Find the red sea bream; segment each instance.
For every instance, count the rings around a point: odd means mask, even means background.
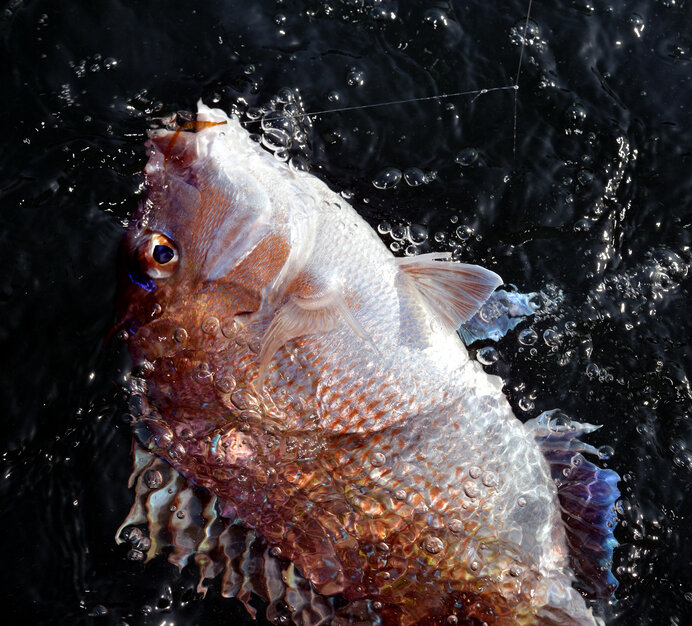
[[[200,103],[196,120],[176,130],[151,131],[145,173],[146,199],[132,219],[123,243],[118,317],[135,367],[130,386],[136,436],[135,504],[123,527],[136,555],[152,557],[169,547],[169,559],[181,568],[194,559],[204,581],[220,574],[221,591],[248,604],[253,592],[266,600],[268,618],[282,624],[599,624],[584,597],[608,597],[617,585],[610,571],[618,476],[596,466],[581,455],[594,449],[577,438],[595,428],[548,413],[523,425],[515,416],[502,390],[502,382],[470,358],[457,332],[502,282],[492,271],[452,261],[444,253],[398,259],[342,197],[313,175],[290,168],[254,141],[236,118]],[[148,538],[136,525],[148,524]]]

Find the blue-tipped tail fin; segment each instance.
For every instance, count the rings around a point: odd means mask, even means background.
[[[578,589],[591,597],[611,597],[618,585],[617,580],[611,572],[613,551],[617,544],[613,532],[617,522],[615,504],[620,495],[617,485],[620,478],[614,470],[600,468],[586,459],[582,453],[597,454],[596,449],[579,440],[579,436],[597,430],[597,426],[572,421],[559,411],[548,411],[527,423],[544,453],[557,487],[572,565],[578,578]]]

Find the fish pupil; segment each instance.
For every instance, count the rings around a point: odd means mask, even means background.
[[[158,264],[163,265],[169,262],[173,259],[175,253],[170,246],[164,245],[159,244],[154,247],[153,254],[153,258]]]

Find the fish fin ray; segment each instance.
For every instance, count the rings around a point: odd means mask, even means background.
[[[494,291],[503,281],[497,274],[480,266],[451,262],[451,255],[447,253],[432,253],[397,259],[397,265],[409,278],[441,323],[451,331],[457,330],[461,324],[472,318]]]
[[[272,357],[283,345],[292,340],[306,335],[328,333],[335,329],[341,319],[358,337],[371,344],[376,351],[376,346],[366,331],[350,310],[344,296],[338,291],[333,290],[317,297],[306,298],[294,295],[277,311],[263,338],[259,357],[260,363],[257,386],[262,389]]]
[[[618,585],[618,581],[611,572],[613,551],[617,544],[613,533],[618,520],[615,505],[620,495],[617,485],[620,477],[614,470],[601,468],[586,459],[583,454],[593,454],[597,452],[595,448],[579,440],[578,436],[594,431],[598,427],[573,421],[559,429],[551,429],[549,422],[555,411],[548,411],[525,423],[539,444],[550,467],[552,477],[557,487],[562,517],[566,533],[571,563],[578,578],[577,588],[590,597],[611,597]]]
[[[224,517],[220,512],[221,506],[216,497],[197,487],[175,469],[154,454],[135,443],[132,447],[136,455],[134,469],[135,500],[142,501],[147,515],[135,520],[128,518],[121,528],[147,523],[148,533],[140,532],[125,540],[137,547],[137,541],[148,535],[156,549],[154,556],[164,556],[163,548],[174,547],[167,559],[181,568],[192,558],[198,569],[200,580],[196,590],[205,595],[207,588],[206,581],[221,576],[220,589],[222,596],[236,599],[243,604],[252,617],[258,613],[250,603],[253,594],[267,603],[266,616],[271,623],[283,621],[290,617],[294,623],[306,626],[318,626],[332,623],[335,612],[332,600],[316,592],[310,582],[288,561],[273,554],[267,542],[253,529]],[[160,471],[166,478],[160,486],[148,487],[145,477],[148,470]],[[173,486],[176,496],[176,512],[171,510],[168,491]],[[185,511],[185,516],[178,517],[179,511]]]

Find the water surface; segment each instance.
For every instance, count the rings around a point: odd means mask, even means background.
[[[623,498],[614,568],[621,584],[611,611],[613,624],[683,624],[692,607],[690,528],[692,455],[689,325],[691,192],[692,4],[686,0],[535,2],[525,38],[526,2],[260,1],[193,2],[104,0],[63,3],[15,0],[6,4],[0,23],[4,122],[0,167],[0,335],[2,360],[0,432],[4,622],[20,624],[209,624],[250,623],[235,601],[221,599],[216,585],[203,600],[194,595],[194,572],[178,573],[161,558],[145,567],[129,561],[112,536],[129,509],[129,429],[123,421],[119,382],[128,365],[122,352],[102,346],[112,315],[117,244],[138,197],[145,133],[151,117],[193,107],[198,97],[227,108],[240,101],[250,107],[265,105],[283,88],[299,90],[305,110],[314,111],[508,86],[516,81],[522,38],[525,42],[518,91],[502,90],[485,94],[317,115],[308,131],[305,159],[334,188],[352,194],[354,206],[400,254],[414,242],[420,251],[455,250],[463,260],[488,266],[522,291],[542,292],[543,311],[482,355],[489,371],[502,375],[516,414],[524,420],[557,406],[576,419],[604,425],[589,441],[602,448],[603,463],[621,473]]]

